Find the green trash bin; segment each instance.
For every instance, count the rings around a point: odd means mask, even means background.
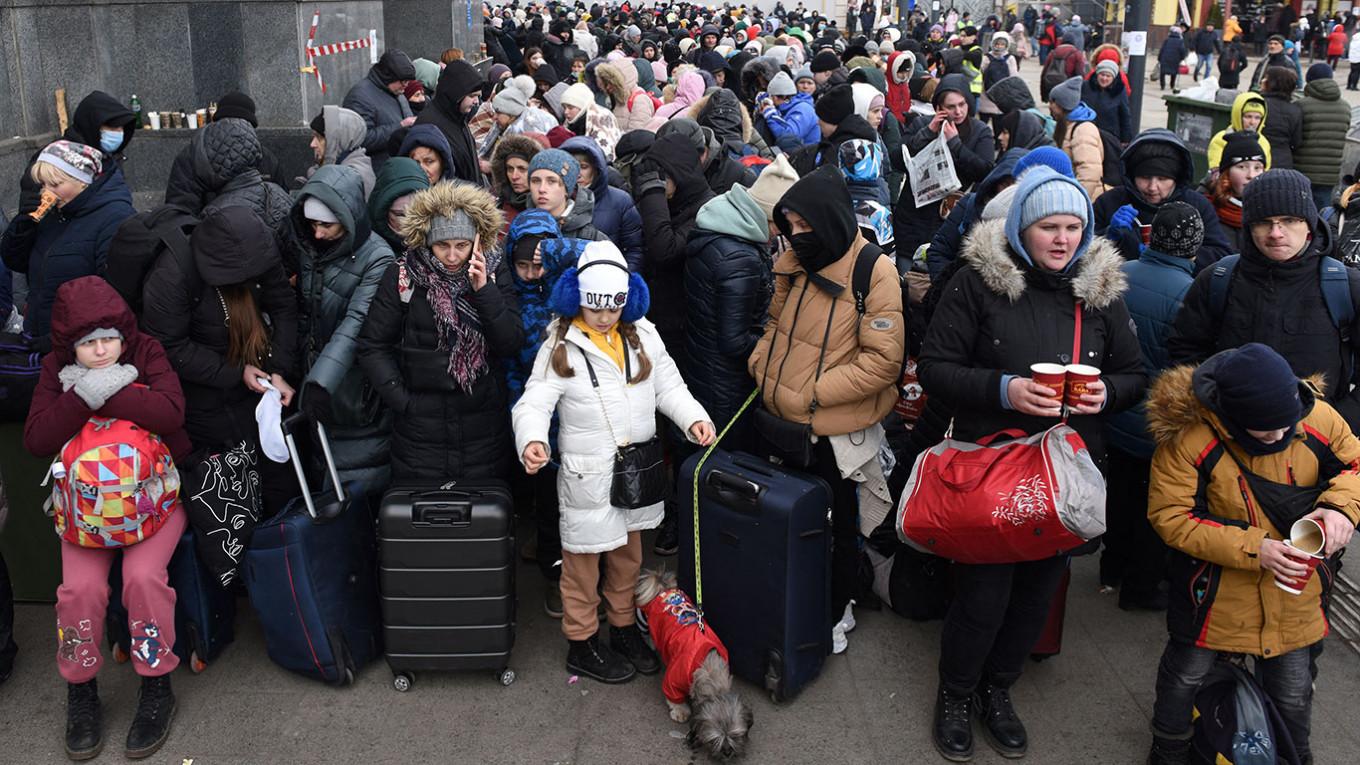
[[[1194,171],[1193,179],[1196,184],[1209,173],[1207,154],[1210,141],[1215,134],[1229,127],[1231,120],[1231,105],[1169,95],[1163,97],[1167,107],[1167,127],[1179,136],[1191,152]]]
[[[41,484],[52,462],[52,457],[34,457],[23,447],[23,423],[5,423],[0,425],[0,479],[3,483],[9,507],[8,521],[0,536],[0,546],[12,581],[15,601],[54,602],[61,579],[60,543],[52,521],[42,509],[51,489]]]

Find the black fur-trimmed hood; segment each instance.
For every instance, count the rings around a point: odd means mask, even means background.
[[[1020,298],[1027,286],[1025,270],[1012,253],[1004,229],[1005,220],[992,220],[979,223],[964,241],[962,257],[977,272],[988,289],[1014,302]],[[1102,237],[1096,237],[1076,265],[1076,270],[1070,279],[1073,294],[1093,309],[1099,310],[1107,307],[1122,295],[1127,287],[1127,280],[1122,270],[1124,260],[1115,244]]]

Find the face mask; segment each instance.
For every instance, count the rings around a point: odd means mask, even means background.
[[[125,136],[124,131],[120,130],[110,131],[100,130],[100,148],[107,154],[111,154],[121,147],[124,141]]]
[[[789,236],[790,244],[800,264],[809,272],[816,272],[829,263],[828,255],[815,232],[805,232]]]

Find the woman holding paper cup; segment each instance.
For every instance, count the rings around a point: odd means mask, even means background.
[[[1284,358],[1265,345],[1253,343],[1213,355],[1197,368],[1185,366],[1168,370],[1151,390],[1147,405],[1149,430],[1160,444],[1152,462],[1149,521],[1173,550],[1170,570],[1169,641],[1160,662],[1153,716],[1154,743],[1150,763],[1183,762],[1188,748],[1195,691],[1221,653],[1253,655],[1258,678],[1281,714],[1303,762],[1310,761],[1309,728],[1313,680],[1308,649],[1329,631],[1321,603],[1335,568],[1325,560],[1346,546],[1360,518],[1360,442],[1336,410],[1322,400],[1317,381],[1299,381]]]
[[[1125,287],[1121,257],[1113,243],[1093,237],[1091,201],[1077,180],[1040,166],[1025,173],[1005,220],[981,221],[965,241],[961,255],[966,265],[949,281],[929,327],[920,358],[919,373],[926,393],[954,406],[954,438],[971,442],[1009,428],[1033,435],[1058,424],[1065,411],[1099,465],[1103,462],[1103,415],[1138,403],[1147,383],[1137,339],[1121,295]],[[934,738],[938,750],[949,760],[972,755],[969,703],[986,725],[989,744],[1008,757],[1020,756],[1027,749],[1027,736],[1007,693],[1040,635],[1067,563],[1066,554],[1042,560],[1002,565],[955,565],[956,593],[943,630]],[[1080,346],[1073,355],[1078,314],[1080,318]]]

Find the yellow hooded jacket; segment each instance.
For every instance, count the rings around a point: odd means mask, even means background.
[[[1262,122],[1256,129],[1259,143],[1264,151],[1266,159],[1266,169],[1270,169],[1272,162],[1270,144],[1263,136],[1263,129],[1268,116],[1267,104],[1263,96],[1256,92],[1248,91],[1238,95],[1233,102],[1229,127],[1213,136],[1210,142],[1207,153],[1208,167],[1212,170],[1218,169],[1226,142],[1225,134],[1243,130],[1243,114],[1250,103],[1262,113]]]

